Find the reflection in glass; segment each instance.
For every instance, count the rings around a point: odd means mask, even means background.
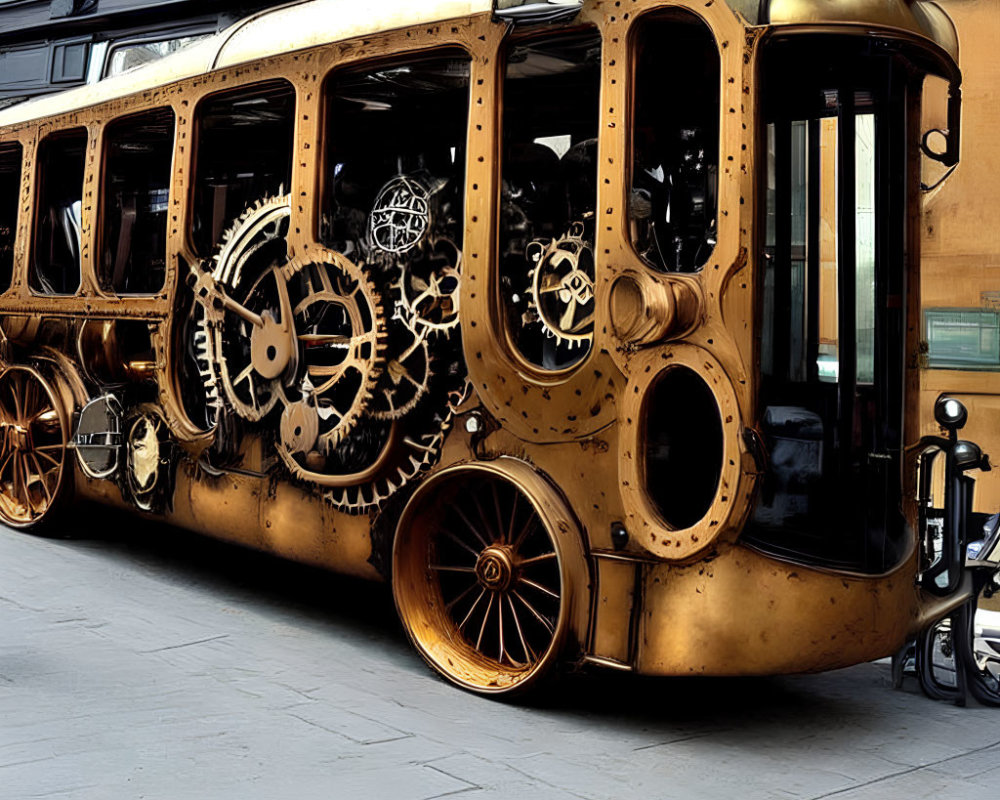
[[[581,362],[591,350],[595,309],[594,258],[601,40],[595,32],[552,35],[509,47],[504,87],[504,119],[500,246],[500,287],[508,336],[525,359],[544,369],[559,370]]]
[[[632,240],[638,252],[652,266],[663,271],[692,272],[702,267],[709,259],[716,243],[719,129],[720,58],[713,34],[698,17],[688,12],[670,11],[642,21],[637,41],[632,183],[629,214]]]
[[[81,267],[80,262],[81,242],[82,203],[87,133],[83,129],[49,136],[40,143],[38,158],[38,198],[34,247],[34,268],[31,273],[31,288],[44,294],[66,295],[75,293],[81,283]]]
[[[21,187],[22,149],[19,143],[0,145],[0,292],[4,291],[11,285],[14,261],[14,251],[17,229],[19,201]]]

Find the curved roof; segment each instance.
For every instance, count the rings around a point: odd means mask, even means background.
[[[300,0],[250,16],[211,38],[133,71],[94,84],[39,98],[0,111],[0,126],[7,126],[65,113],[200,75],[215,69],[236,65],[257,59],[390,30],[460,18],[492,11],[492,0],[377,0],[371,3],[360,0]]]
[[[213,37],[146,66],[99,83],[32,100],[0,111],[0,128],[62,114],[249,61],[375,33],[492,12],[494,0],[299,0],[252,15]],[[946,13],[932,0],[770,0],[762,16],[760,0],[727,0],[729,6],[742,15],[750,24],[786,24],[859,22],[907,30],[933,40],[957,60],[958,42],[954,27]],[[547,0],[556,3],[567,3],[571,0]]]

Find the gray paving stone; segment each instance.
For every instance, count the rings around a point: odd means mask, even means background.
[[[388,591],[209,542],[181,532],[145,524],[127,533],[90,532],[79,542],[40,539],[0,529],[0,800],[55,796],[85,800],[229,800],[412,798],[536,798],[732,800],[980,797],[1000,783],[1000,710],[931,703],[909,683],[901,693],[889,689],[887,664],[863,665],[827,675],[731,681],[652,680],[607,674],[568,676],[528,706],[508,705],[472,696],[446,685],[423,666],[397,625]]]

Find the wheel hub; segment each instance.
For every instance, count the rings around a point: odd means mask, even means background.
[[[477,561],[475,571],[481,586],[487,590],[496,591],[506,591],[511,586],[514,576],[513,558],[508,548],[495,546],[488,548],[481,553]]]

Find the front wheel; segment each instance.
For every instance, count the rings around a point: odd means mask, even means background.
[[[53,386],[33,368],[24,366],[10,366],[0,376],[0,522],[14,528],[37,529],[51,521],[68,491],[71,468],[66,462],[69,433],[64,411]]]
[[[410,501],[401,518],[393,551],[393,591],[399,615],[414,645],[429,664],[451,682],[480,694],[501,695],[524,691],[536,685],[558,659],[566,643],[575,612],[574,600],[587,576],[579,532],[555,490],[529,466],[513,459],[500,459],[496,462],[453,467],[431,478]]]

